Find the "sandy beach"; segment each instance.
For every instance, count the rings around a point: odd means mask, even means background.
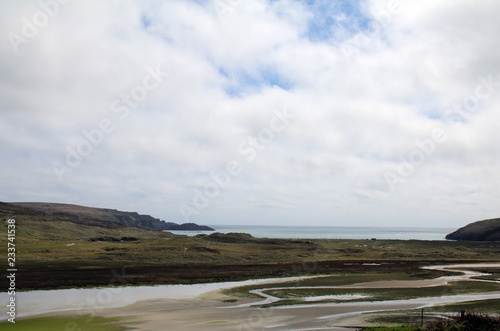
[[[445,300],[426,298],[407,300],[400,300],[377,302],[367,302],[290,306],[284,306],[272,308],[241,307],[233,309],[235,303],[225,303],[215,300],[203,300],[197,299],[144,301],[126,307],[106,309],[96,315],[107,317],[122,317],[126,325],[135,327],[141,330],[158,330],[162,329],[195,331],[196,330],[315,330],[347,327],[352,328],[359,326],[370,326],[365,320],[369,315],[364,313],[406,309],[413,309],[446,303],[461,302],[484,298],[500,298],[500,292],[494,292],[484,296],[467,295],[451,297]],[[242,300],[248,302],[253,300]]]

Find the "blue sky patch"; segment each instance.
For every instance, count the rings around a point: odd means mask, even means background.
[[[228,83],[225,85],[224,90],[228,95],[236,97],[240,96],[243,94],[255,91],[259,91],[263,88],[276,86],[286,90],[293,88],[293,83],[275,70],[271,68],[258,68],[251,72],[245,70],[231,71],[221,68],[217,69],[221,75],[228,79]]]
[[[362,7],[362,1],[350,1],[346,0],[332,1],[321,1],[305,0],[304,3],[310,10],[313,15],[308,24],[308,30],[306,36],[311,40],[315,42],[321,42],[334,40],[346,35],[350,35],[354,34],[360,30],[364,30],[368,29],[372,18],[367,16]]]
[[[152,21],[152,19],[148,16],[144,14],[142,14],[140,20],[143,28],[146,29],[151,25]]]

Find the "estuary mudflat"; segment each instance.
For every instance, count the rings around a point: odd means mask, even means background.
[[[36,315],[51,318],[57,316],[69,318],[76,315],[117,319],[122,327],[136,327],[142,330],[157,330],[163,327],[172,330],[251,330],[259,329],[280,330],[306,330],[310,328],[371,325],[366,321],[367,313],[416,309],[466,302],[500,299],[500,285],[498,281],[480,278],[490,274],[479,271],[484,267],[490,270],[500,268],[498,263],[429,266],[425,269],[456,272],[452,275],[422,280],[393,280],[353,283],[338,285],[326,285],[330,276],[333,283],[340,283],[347,275],[330,275],[280,278],[206,284],[130,287],[75,290],[34,291],[24,293],[23,298],[25,310],[24,315]],[[72,307],[66,302],[61,302],[61,306],[56,305],[56,298],[73,297],[73,305],[77,304],[76,297],[87,301],[86,305]],[[105,305],[93,306],[87,303],[103,298],[107,289],[111,298]],[[324,296],[329,291],[340,291],[344,293],[355,293],[350,296]],[[391,298],[378,297],[381,292],[396,290]],[[40,308],[45,303],[45,314],[37,315],[43,312]],[[92,326],[93,318],[87,318],[88,324]],[[248,297],[242,295],[248,289]],[[424,290],[419,297],[418,290]],[[465,288],[459,284],[469,284]],[[450,289],[445,294],[443,288]],[[58,311],[64,306],[66,311]],[[232,292],[240,295],[231,296]]]

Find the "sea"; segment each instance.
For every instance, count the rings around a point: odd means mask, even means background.
[[[350,227],[328,226],[267,226],[245,225],[208,225],[217,231],[168,231],[177,234],[191,236],[199,234],[210,234],[215,232],[226,233],[234,232],[247,233],[258,238],[323,239],[378,239],[401,240],[445,240],[446,235],[456,230],[455,228],[436,228],[414,227]]]

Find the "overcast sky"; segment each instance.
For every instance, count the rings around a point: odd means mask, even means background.
[[[2,1],[0,7],[0,25],[3,36],[0,43],[0,200],[70,203],[138,212],[169,221],[208,224],[328,225],[336,226],[416,226],[459,227],[476,220],[500,217],[499,191],[500,73],[500,1],[258,1],[228,0],[206,1]]]

